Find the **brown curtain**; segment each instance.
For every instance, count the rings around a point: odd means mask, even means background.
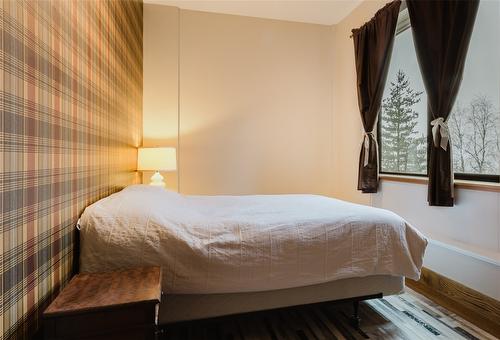
[[[364,130],[363,142],[361,148],[359,161],[358,182],[358,189],[365,193],[376,193],[378,186],[378,147],[374,129],[381,106],[382,97],[387,76],[401,1],[398,0],[388,4],[378,11],[372,19],[361,27],[352,30],[354,43],[357,80],[358,103]]]
[[[479,4],[479,0],[445,0],[439,1],[417,0],[406,0],[408,8],[416,52],[428,99],[428,113],[429,123],[428,146],[429,150],[428,171],[429,180],[428,187],[428,201],[431,206],[453,206],[454,202],[453,185],[453,171],[451,159],[452,154],[446,122],[452,108],[460,86],[468,48]]]

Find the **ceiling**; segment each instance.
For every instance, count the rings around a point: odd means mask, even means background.
[[[344,18],[355,8],[360,4],[362,0],[285,0],[281,1],[267,0],[200,0],[196,1],[190,0],[144,0],[145,3],[149,3],[160,4],[179,7],[185,9],[246,16],[273,19],[329,25],[336,24]]]

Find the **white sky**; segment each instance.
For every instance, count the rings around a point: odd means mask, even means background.
[[[476,95],[486,95],[498,110],[500,106],[500,0],[481,0],[470,45],[460,90],[455,104],[459,102],[463,106],[469,103]],[[387,94],[390,82],[395,80],[397,71],[401,68],[410,79],[411,86],[417,91],[425,91],[417,61],[410,29],[407,29],[396,37],[388,75],[385,94]],[[424,92],[421,101],[414,107],[419,113],[419,130],[426,135],[426,96]]]

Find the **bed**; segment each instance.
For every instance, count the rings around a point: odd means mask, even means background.
[[[426,238],[399,216],[389,211],[350,203],[318,195],[191,196],[183,195],[160,188],[146,185],[134,185],[101,200],[86,208],[80,220],[80,271],[85,272],[100,272],[139,266],[160,265],[163,273],[162,287],[167,296],[160,308],[160,323],[166,323],[339,299],[397,294],[404,289],[404,277],[418,279],[427,242]]]

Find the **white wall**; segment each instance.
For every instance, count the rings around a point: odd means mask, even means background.
[[[237,194],[304,193],[331,194],[332,170],[333,69],[332,26],[307,24],[177,9],[167,6],[144,4],[144,128],[145,144],[158,143],[174,144],[179,136],[178,153],[179,157],[178,172],[181,192],[189,194]],[[180,134],[177,136],[177,90],[180,89]],[[180,65],[180,87],[177,87],[177,72]]]
[[[177,8],[159,5],[144,4],[143,39],[143,146],[149,147],[156,146],[170,146],[177,147],[178,131],[178,20],[179,11]],[[177,190],[177,172],[163,173],[168,187],[173,190]],[[143,183],[149,183],[152,172],[144,172],[143,177]]]
[[[181,97],[180,164],[181,192],[186,193],[218,194],[306,193],[329,194],[332,147],[332,81],[333,57],[330,43],[331,27],[325,26],[193,11],[181,11]]]
[[[356,190],[357,182],[357,167],[362,128],[359,114],[355,84],[355,72],[353,42],[349,37],[351,28],[360,26],[372,17],[385,1],[366,1],[336,26],[334,44],[336,51],[335,67],[334,144],[337,150],[341,149],[343,153],[336,153],[334,168],[335,179],[333,192],[335,196],[342,199],[392,210],[402,216],[431,239],[424,261],[425,266],[481,292],[500,300],[500,194],[491,192],[456,189],[456,204],[454,208],[438,207],[429,207],[427,203],[427,185],[382,181],[378,194],[362,194]]]

